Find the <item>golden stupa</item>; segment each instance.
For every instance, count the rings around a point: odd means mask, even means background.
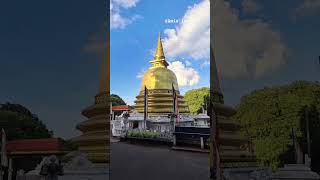
[[[140,113],[144,113],[144,98],[145,86],[148,90],[148,114],[152,116],[153,115],[157,115],[166,114],[166,115],[173,112],[173,87],[177,94],[178,108],[179,113],[190,113],[187,105],[180,94],[177,79],[175,73],[166,67],[169,65],[165,59],[164,53],[161,40],[160,34],[159,32],[158,38],[157,47],[154,59],[150,61],[151,65],[152,65],[144,75],[142,79],[142,83],[139,95],[136,98],[135,105],[135,109]]]
[[[220,168],[226,168],[255,167],[256,163],[255,156],[249,148],[249,142],[248,138],[243,136],[240,132],[241,127],[239,123],[234,121],[229,118],[237,112],[231,107],[224,104],[224,99],[223,94],[221,90],[219,78],[215,59],[214,54],[212,46],[210,50],[211,55],[210,72],[210,89],[211,107],[212,105],[210,121],[211,127],[211,137],[209,138],[215,139],[219,150]],[[210,144],[210,164],[211,168],[213,168],[218,165],[216,163],[217,153],[213,141]]]
[[[95,163],[110,163],[110,106],[109,99],[110,87],[109,83],[110,79],[109,60],[109,48],[107,48],[105,54],[104,52],[102,67],[102,74],[99,91],[95,98],[95,104],[83,110],[81,113],[89,119],[77,125],[77,129],[81,131],[84,134],[72,140],[79,146],[79,151],[83,152],[87,154],[89,160]]]

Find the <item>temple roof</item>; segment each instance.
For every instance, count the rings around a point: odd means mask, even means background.
[[[208,113],[202,113],[195,115],[194,118],[197,119],[209,119],[210,117],[206,114]]]
[[[147,121],[154,122],[171,122],[171,119],[166,116],[162,115],[164,116],[157,115],[159,116],[149,116],[147,120]],[[129,121],[144,121],[144,114],[142,113],[134,112],[129,114],[131,115],[128,118]],[[192,116],[180,114],[180,120],[179,118],[178,122],[190,122],[194,121],[194,120]]]
[[[126,111],[130,110],[130,107],[127,105],[120,105],[116,106],[112,106],[112,110],[115,111]]]
[[[10,154],[47,154],[62,153],[63,151],[63,143],[61,139],[57,138],[48,138],[44,139],[26,139],[9,141],[6,146],[7,152]]]

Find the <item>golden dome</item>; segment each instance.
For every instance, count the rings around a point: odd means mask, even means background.
[[[144,75],[142,80],[141,91],[144,91],[145,86],[148,89],[172,89],[172,83],[175,89],[175,90],[179,90],[176,76],[172,71],[166,68],[162,67],[155,67],[157,68],[152,68],[147,71]]]
[[[142,80],[141,91],[144,91],[144,88],[150,89],[172,89],[172,85],[174,86],[175,90],[179,90],[176,76],[171,70],[167,69],[168,63],[166,62],[164,54],[160,36],[159,32],[158,38],[157,47],[154,59],[149,62],[153,65],[149,68],[149,69],[144,75]]]
[[[135,108],[139,113],[143,113],[145,104],[144,103],[144,96],[145,86],[148,90],[148,111],[149,115],[166,115],[173,112],[173,98],[172,85],[177,95],[178,109],[179,113],[189,113],[188,105],[185,102],[180,94],[176,76],[171,70],[167,68],[168,64],[165,59],[164,52],[162,46],[160,35],[158,37],[157,47],[154,59],[150,61],[151,65],[152,65],[144,75],[142,81],[141,89],[138,96],[136,96],[135,104]]]

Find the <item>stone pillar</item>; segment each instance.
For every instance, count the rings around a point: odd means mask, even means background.
[[[176,135],[173,135],[173,145],[176,146]]]
[[[309,167],[310,169],[311,165],[311,158],[307,155],[309,154],[305,154],[305,166]]]
[[[204,141],[203,137],[200,137],[201,145],[201,149],[204,149]]]
[[[13,169],[12,165],[13,161],[12,158],[9,158],[9,162],[8,173],[8,180],[12,180],[12,175]]]

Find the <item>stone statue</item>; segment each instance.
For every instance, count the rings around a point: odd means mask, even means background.
[[[21,169],[17,171],[17,173],[16,180],[26,180],[26,178],[24,170]]]
[[[58,176],[62,176],[63,174],[63,168],[60,162],[56,156],[54,155],[53,155],[46,159],[46,160],[43,164],[40,171],[40,175],[44,176],[45,178],[45,180],[58,180]]]

